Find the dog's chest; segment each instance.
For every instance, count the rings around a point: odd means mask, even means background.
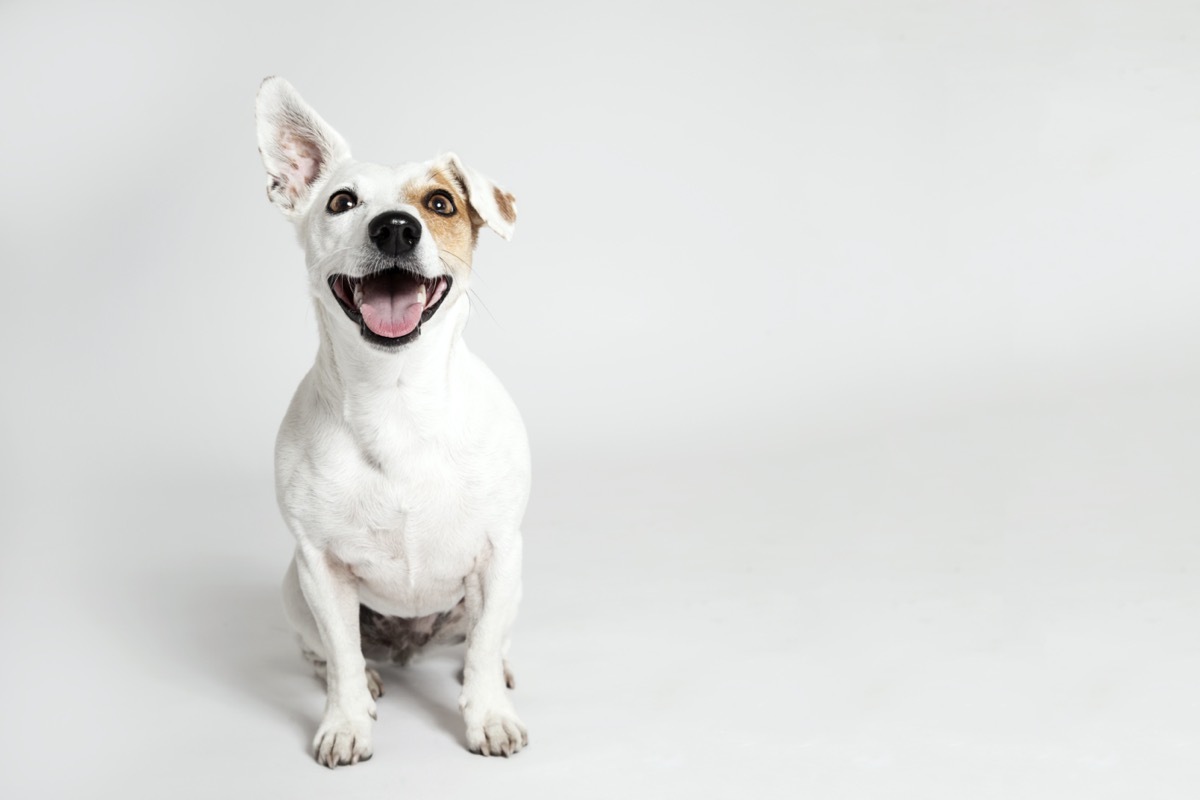
[[[404,458],[375,460],[362,456],[353,464],[343,464],[329,486],[335,490],[326,496],[325,511],[336,519],[328,528],[328,550],[359,578],[363,601],[379,612],[399,616],[422,616],[451,608],[462,598],[465,577],[475,569],[486,550],[486,521],[478,511],[477,490],[461,458],[439,448],[410,447]]]
[[[505,394],[464,354],[442,376],[408,365],[403,382],[378,382],[375,388],[322,396],[319,392],[322,370],[314,370],[298,394],[281,431],[277,453],[277,475],[280,502],[301,537],[346,566],[357,576],[362,601],[380,613],[413,618],[451,609],[464,595],[466,577],[486,566],[494,539],[512,535],[528,492],[528,452],[520,422]]]

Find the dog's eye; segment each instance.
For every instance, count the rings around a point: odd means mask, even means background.
[[[453,200],[447,193],[438,191],[432,194],[426,199],[426,207],[438,214],[444,216],[450,216],[454,214],[456,210]]]
[[[358,205],[358,200],[355,194],[348,190],[340,190],[331,196],[327,204],[327,211],[331,214],[339,214],[351,209]]]

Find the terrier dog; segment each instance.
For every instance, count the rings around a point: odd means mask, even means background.
[[[468,316],[472,255],[479,230],[485,225],[508,240],[516,218],[514,198],[450,153],[428,162],[392,167],[356,161],[344,140],[284,80],[274,77],[264,80],[257,97],[257,142],[268,177],[268,198],[295,224],[304,252],[320,336],[315,364],[300,383],[279,431],[275,459],[277,500],[297,547],[284,581],[285,610],[318,674],[327,682],[327,704],[312,746],[318,762],[330,768],[369,759],[381,680],[365,659],[404,662],[425,644],[466,642],[460,701],[469,749],[480,754],[509,756],[529,742],[506,690],[514,685],[505,657],[521,591],[521,522],[531,485],[528,440],[516,406],[492,372],[468,349],[461,335]]]

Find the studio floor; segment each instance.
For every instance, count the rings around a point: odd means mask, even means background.
[[[1077,390],[1032,401],[983,405],[821,437],[771,452],[706,453],[701,446],[667,457],[565,459],[540,464],[526,526],[526,593],[512,651],[516,704],[531,732],[531,746],[510,760],[469,755],[456,709],[458,653],[438,653],[405,670],[387,669],[372,761],[332,772],[316,765],[307,751],[323,705],[322,687],[309,672],[282,617],[277,586],[289,556],[289,538],[272,505],[269,465],[251,475],[162,462],[74,484],[70,502],[38,504],[39,535],[18,542],[19,557],[5,564],[4,768],[0,784],[6,797],[616,797],[1030,798],[1189,797],[1200,782],[1200,632],[1198,458],[1200,439],[1196,385],[1162,383]]]

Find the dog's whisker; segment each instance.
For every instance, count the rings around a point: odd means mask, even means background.
[[[358,245],[340,248],[324,255],[318,259],[312,264],[313,268],[320,270],[330,261],[348,252],[363,249]]]
[[[480,296],[474,289],[468,288],[469,293],[479,304],[498,327],[502,327],[490,309]],[[449,251],[439,251],[439,259],[443,266],[447,271],[451,270],[449,264],[441,257],[441,253],[445,253]]]
[[[503,331],[503,328],[479,295],[474,289],[469,288],[468,291],[478,301],[481,306],[497,326],[499,328]]]
[[[446,250],[440,250],[439,252],[447,254],[452,256],[470,269],[473,275],[478,277],[481,282],[486,283],[486,279],[474,265],[470,264],[464,260],[458,255]]]

